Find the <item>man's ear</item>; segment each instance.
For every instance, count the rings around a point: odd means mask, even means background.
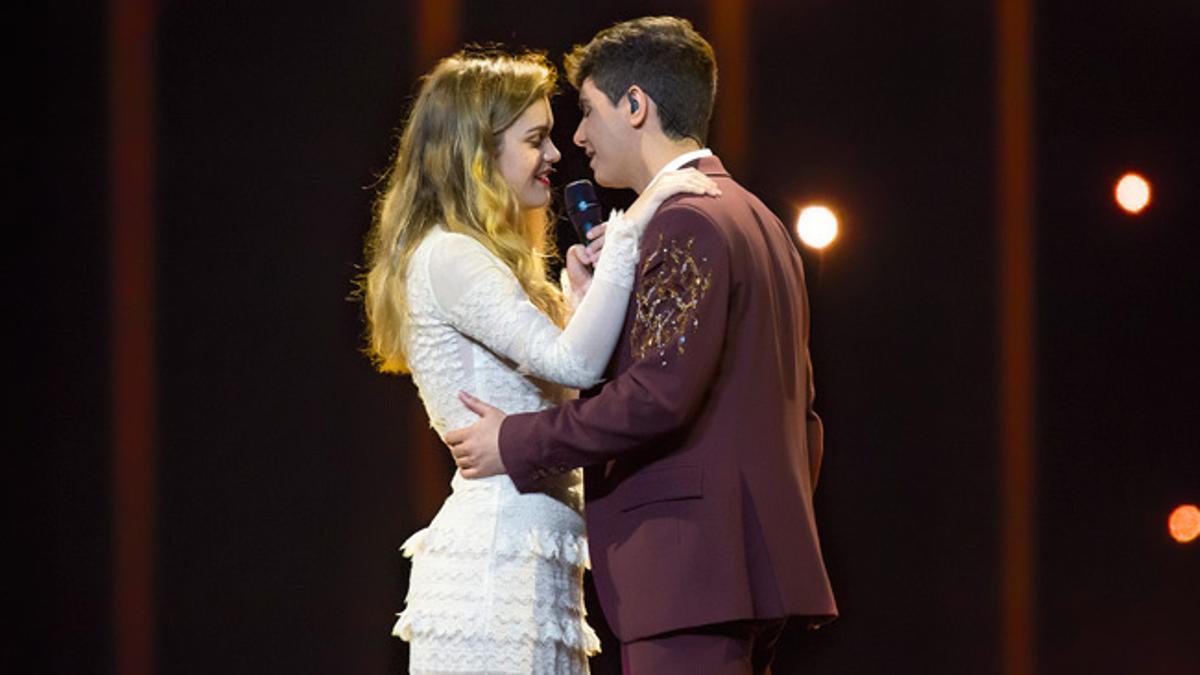
[[[650,102],[644,91],[634,84],[626,93],[625,100],[622,105],[628,112],[630,125],[636,128],[642,127],[646,120],[649,114]]]

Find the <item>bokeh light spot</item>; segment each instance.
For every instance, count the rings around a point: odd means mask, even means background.
[[[838,218],[829,208],[819,205],[812,205],[802,209],[797,220],[797,232],[800,238],[807,246],[817,249],[823,249],[836,239],[838,232]]]
[[[1151,194],[1150,185],[1146,179],[1135,173],[1126,173],[1117,183],[1114,191],[1116,200],[1120,207],[1131,214],[1138,214],[1149,204]]]
[[[1169,517],[1168,525],[1172,538],[1181,543],[1188,543],[1200,536],[1200,511],[1195,504],[1185,504],[1176,508]]]

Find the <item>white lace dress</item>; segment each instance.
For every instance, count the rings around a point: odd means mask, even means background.
[[[407,603],[392,632],[410,643],[410,672],[425,675],[473,673],[569,674],[588,673],[587,656],[599,649],[599,641],[584,617],[581,581],[588,558],[582,514],[582,474],[577,470],[547,480],[541,492],[520,494],[506,475],[471,481],[456,473],[451,483],[453,491],[429,526],[413,535],[402,548],[413,559]],[[597,383],[617,341],[634,276],[639,228],[618,215],[610,220],[605,246],[591,285],[565,329],[560,330],[531,304],[511,271],[471,236],[433,230],[412,254],[407,281],[410,321],[407,357],[433,428],[440,434],[472,424],[478,418],[456,398],[462,389],[510,413],[543,410],[572,394],[564,387],[588,387]]]

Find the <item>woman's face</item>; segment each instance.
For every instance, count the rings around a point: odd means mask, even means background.
[[[550,179],[553,164],[560,160],[561,155],[549,137],[553,119],[548,99],[543,98],[526,109],[519,118],[502,133],[498,158],[499,169],[506,182],[516,194],[520,207],[524,209],[542,208],[548,204],[551,196]]]

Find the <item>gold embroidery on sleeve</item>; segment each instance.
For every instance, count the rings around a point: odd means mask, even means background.
[[[701,263],[708,263],[703,255],[698,262],[693,253],[694,238],[689,238],[684,246],[672,238],[668,243],[660,233],[657,249],[647,257],[642,266],[642,283],[636,294],[636,312],[630,336],[632,355],[640,360],[656,352],[665,367],[667,354],[673,347],[679,355],[684,355],[688,332],[699,327],[697,312],[701,301],[711,285],[712,272],[702,269]],[[661,263],[651,276],[647,276],[647,271],[661,257]]]

